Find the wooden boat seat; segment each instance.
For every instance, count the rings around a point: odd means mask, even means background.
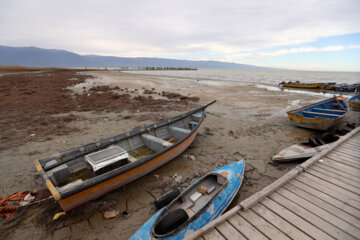
[[[195,113],[191,115],[191,119],[197,122],[199,122],[203,114],[201,113],[203,112],[198,112],[196,113]]]
[[[323,113],[317,112],[303,111],[301,112],[315,115],[333,116],[339,117],[339,115],[335,114]]]
[[[163,150],[168,147],[172,145],[172,143],[165,140],[149,134],[142,134],[141,136],[144,143],[147,147],[154,151],[158,152]]]
[[[314,110],[322,110],[327,111],[342,112],[347,112],[344,110],[340,110],[332,109],[318,108],[311,108]]]
[[[183,128],[175,127],[169,127],[169,131],[170,135],[178,139],[181,139],[188,136],[191,132],[191,130]]]

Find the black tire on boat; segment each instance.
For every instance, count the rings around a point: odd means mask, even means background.
[[[154,228],[156,234],[161,235],[165,234],[175,229],[188,220],[189,216],[187,214],[185,210],[181,209],[177,209],[171,212],[170,212],[161,219],[156,226],[155,229]]]
[[[160,209],[167,205],[175,198],[179,195],[180,195],[180,191],[179,188],[176,188],[172,190],[167,192],[155,200],[154,202],[157,208]]]
[[[336,141],[340,138],[339,137],[334,135],[330,133],[325,133],[321,135],[321,139],[326,143],[331,143]]]
[[[319,136],[314,135],[309,138],[309,142],[312,147],[315,147],[320,146],[325,144],[325,142],[318,137]]]

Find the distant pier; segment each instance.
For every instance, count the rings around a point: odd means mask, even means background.
[[[121,68],[116,68],[119,69],[121,71],[164,71],[181,70],[198,70],[197,68],[183,67],[119,67]]]

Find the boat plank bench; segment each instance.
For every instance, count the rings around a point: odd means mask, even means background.
[[[342,112],[342,113],[347,111],[343,110],[334,109],[320,108],[311,108],[314,110],[318,110],[329,111],[338,112]]]
[[[205,240],[220,239],[295,239],[360,239],[360,194],[359,181],[360,159],[353,156],[360,156],[360,148],[348,148],[349,144],[360,142],[360,125],[352,131],[337,141],[330,147],[304,162],[268,186],[244,200],[221,216],[195,232],[187,236],[184,240],[199,239]]]
[[[317,112],[303,111],[303,113],[308,114],[314,115],[318,115],[333,116],[338,117],[339,115],[338,114],[334,114],[326,113]]]

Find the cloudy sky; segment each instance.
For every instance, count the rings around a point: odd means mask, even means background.
[[[93,54],[130,57],[154,57],[201,60],[215,60],[275,67],[312,70],[360,71],[360,0],[208,0],[134,0],[130,1],[112,0],[55,0],[12,0],[0,2],[0,45],[15,46],[34,46],[43,48],[62,49],[82,54]]]

